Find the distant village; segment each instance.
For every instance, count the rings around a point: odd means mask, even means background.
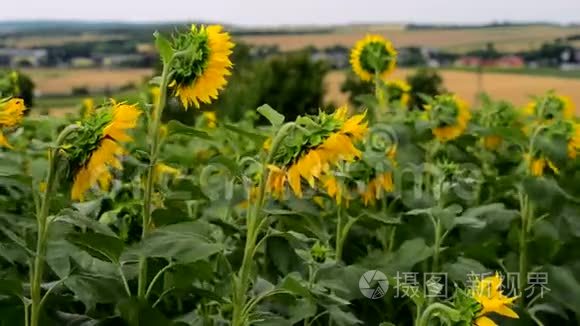
[[[153,67],[158,61],[158,56],[153,45],[149,43],[136,43],[124,40],[61,45],[42,48],[0,48],[0,67],[20,68],[47,67],[94,68],[126,68]],[[421,47],[404,47],[397,49],[399,54],[398,58],[399,66],[406,67],[420,66],[439,67],[482,68],[537,68],[544,67],[557,68],[563,70],[580,70],[580,48],[575,48],[560,40],[546,43],[539,49],[520,53],[500,53],[494,49],[493,44],[489,44],[481,50],[473,51],[463,54],[448,52],[433,48]],[[326,62],[334,69],[343,69],[348,67],[349,48],[342,46],[335,46],[322,49],[312,47],[306,49],[311,55],[312,60]],[[261,59],[279,53],[277,46],[262,47],[251,47],[250,55]]]

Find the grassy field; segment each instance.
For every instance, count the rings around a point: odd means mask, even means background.
[[[24,70],[25,73],[31,77],[36,86],[36,90],[40,96],[52,95],[56,94],[61,95],[65,95],[70,93],[72,88],[80,87],[84,87],[91,91],[102,91],[108,89],[115,89],[132,84],[138,85],[153,74],[151,69],[116,69],[112,70],[108,69],[76,69],[49,68],[45,69],[32,69]]]
[[[71,95],[71,89],[82,87],[91,92],[91,97],[98,101],[104,101],[109,93],[118,100],[138,101],[138,92],[135,88],[141,86],[144,80],[152,75],[151,69],[117,69],[113,70],[101,69],[31,69],[25,70],[25,73],[30,76],[35,84],[36,91],[38,96],[35,100],[34,112],[39,113],[44,113],[48,112],[55,115],[61,115],[78,109],[78,106],[86,96],[78,95]],[[119,90],[119,88],[125,88],[125,90]]]
[[[481,89],[489,94],[495,99],[507,100],[519,106],[526,104],[530,99],[530,95],[540,95],[549,90],[554,90],[563,95],[570,96],[574,103],[580,103],[580,79],[575,79],[543,76],[497,73],[484,73],[481,80]],[[465,71],[449,71],[443,70],[441,74],[444,80],[445,87],[450,91],[456,93],[466,100],[472,103],[476,100],[476,96],[479,92],[478,85],[478,77],[476,73]],[[328,75],[326,80],[327,94],[327,101],[332,101],[338,104],[347,101],[348,96],[340,91],[340,86],[346,77],[344,71],[333,71]],[[404,78],[414,70],[408,69],[399,69],[394,72],[393,78]]]
[[[450,29],[435,29],[413,30],[398,28],[374,28],[365,30],[357,29],[340,29],[333,33],[308,34],[304,35],[269,35],[245,36],[240,39],[251,44],[260,45],[278,45],[281,50],[294,50],[309,46],[315,46],[321,48],[337,45],[350,47],[369,31],[373,33],[381,34],[390,39],[398,47],[417,45],[429,47],[434,47],[457,52],[462,52],[483,47],[487,42],[493,42],[500,51],[515,51],[536,48],[543,42],[571,35],[580,34],[580,27],[539,26],[526,26]]]
[[[149,69],[134,69],[112,70],[88,69],[36,69],[27,71],[35,83],[40,96],[36,99],[36,107],[41,111],[48,111],[57,114],[74,110],[85,96],[71,96],[66,94],[74,87],[85,87],[99,94],[103,94],[102,90],[108,87],[113,89],[130,84],[140,85],[144,79],[152,73]],[[508,100],[518,105],[523,105],[528,101],[531,94],[541,94],[552,89],[560,93],[572,97],[575,103],[580,103],[580,78],[574,79],[570,77],[580,77],[572,72],[566,75],[548,76],[549,71],[542,71],[538,70],[536,75],[517,71],[509,73],[505,71],[485,72],[481,80],[481,88],[495,98]],[[465,70],[441,70],[445,86],[449,90],[455,92],[470,102],[474,101],[478,92],[478,78],[476,72]],[[340,92],[340,86],[346,75],[343,71],[333,71],[326,78],[327,95],[326,100],[339,104],[347,101],[347,95]],[[114,93],[115,97],[125,100],[137,100],[137,90],[128,90]],[[399,69],[394,73],[393,78],[403,78],[414,70],[410,69]],[[105,99],[105,95],[99,95],[94,97]]]

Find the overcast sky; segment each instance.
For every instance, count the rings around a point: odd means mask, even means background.
[[[547,21],[563,23],[580,22],[580,0],[394,0],[161,0],[100,0],[96,1],[68,0],[19,0],[15,1],[3,0],[0,12],[0,21],[10,20],[59,19],[132,21],[180,21],[195,20],[212,21],[250,26],[317,24],[315,25],[371,22],[466,23],[478,23],[496,21]],[[156,2],[165,5],[163,9],[155,7]]]

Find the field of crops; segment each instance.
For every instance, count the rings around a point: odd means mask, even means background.
[[[476,72],[447,70],[439,71],[443,79],[444,86],[450,91],[459,95],[470,103],[474,103],[479,92],[483,91],[495,99],[508,101],[518,106],[523,106],[529,102],[532,96],[552,90],[569,96],[574,103],[580,103],[580,79],[545,76],[538,76],[526,74],[500,73],[485,72],[480,80]],[[335,103],[345,103],[349,98],[340,90],[346,75],[343,71],[332,71],[326,78],[327,94],[326,99]],[[404,79],[415,70],[412,69],[397,69],[393,74],[394,79]]]
[[[573,98],[576,80],[538,77],[528,84],[513,75],[485,75],[482,86],[493,94],[471,105],[475,90],[466,88],[469,72],[444,72],[450,93],[427,95],[400,80],[406,72],[396,70],[396,54],[390,41],[377,34],[352,41],[351,64],[357,80],[373,90],[357,97],[361,105],[343,103],[294,118],[267,104],[246,110],[239,121],[230,120],[218,110],[198,112],[218,100],[235,68],[231,60],[234,43],[220,25],[195,26],[172,37],[154,34],[163,70],[140,88],[144,92],[131,101],[79,99],[78,111],[66,116],[25,115],[26,101],[10,94],[19,94],[19,75],[15,72],[0,76],[0,182],[0,325],[119,325],[138,326],[181,325],[379,325],[383,326],[494,325],[578,325],[580,321],[580,185],[580,130]],[[197,116],[191,126],[167,114],[176,111]],[[106,83],[120,83],[119,78],[102,76]],[[515,102],[500,101],[505,95]]]
[[[580,33],[580,27],[568,27],[532,25],[526,26],[450,29],[422,29],[416,30],[390,26],[383,27],[377,26],[372,28],[373,32],[390,38],[398,47],[413,46],[421,46],[437,48],[457,52],[464,52],[476,49],[480,49],[490,42],[500,51],[512,52],[532,49],[538,47],[544,42]],[[242,41],[255,45],[276,45],[284,51],[301,49],[308,46],[313,46],[321,48],[330,47],[337,45],[350,46],[365,35],[369,28],[361,29],[354,28],[346,29],[341,29],[331,32],[301,35],[255,35],[241,37]]]

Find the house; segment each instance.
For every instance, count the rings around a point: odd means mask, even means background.
[[[47,62],[48,55],[46,49],[22,49],[2,48],[0,51],[0,66],[16,68],[23,67],[37,67],[41,66]]]
[[[327,62],[332,69],[343,69],[349,66],[349,51],[346,47],[336,46],[335,47],[331,47],[321,50],[316,50],[311,56],[312,61],[323,61]]]
[[[455,66],[464,67],[483,67],[506,68],[521,68],[525,66],[525,61],[520,56],[514,55],[506,55],[498,58],[494,58],[486,59],[475,56],[464,56],[455,61]]]
[[[112,55],[107,55],[100,58],[103,67],[138,67],[147,66],[147,56],[140,54],[110,54]]]

